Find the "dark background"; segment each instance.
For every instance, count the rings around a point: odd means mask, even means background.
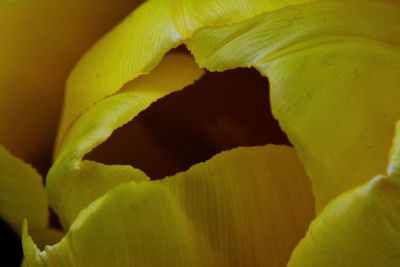
[[[22,247],[21,242],[18,236],[6,225],[4,221],[0,219],[0,238],[1,242],[0,255],[0,266],[5,267],[9,267],[20,266],[21,261],[22,257]]]

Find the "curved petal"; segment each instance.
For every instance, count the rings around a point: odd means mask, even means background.
[[[299,266],[371,266],[394,267],[400,265],[399,253],[400,249],[400,191],[399,184],[394,183],[390,177],[378,176],[366,184],[340,196],[329,204],[325,208],[311,225],[306,236],[294,251],[288,266],[292,267]]]
[[[32,167],[21,160],[11,155],[4,147],[0,146],[0,185],[1,195],[0,193],[1,202],[0,200],[1,215],[13,228],[18,234],[22,226],[23,219],[28,218],[32,228],[41,228],[48,225],[48,209],[45,191],[42,182],[42,178]]]
[[[304,233],[314,215],[314,202],[311,190],[311,185],[298,158],[294,149],[286,146],[267,145],[262,147],[255,147],[239,148],[219,154],[210,160],[194,166],[189,170],[167,178],[163,181],[179,199],[180,205],[192,222],[199,235],[206,236],[217,261],[211,266],[284,266],[292,250]]]
[[[12,228],[15,232],[19,234],[22,228],[22,223],[25,218],[29,221],[35,241],[41,246],[58,241],[60,236],[58,232],[48,229],[49,213],[45,190],[42,183],[42,177],[29,165],[9,153],[4,147],[0,146],[0,215]]]
[[[166,55],[163,60],[151,74],[139,78],[125,85],[120,92],[99,102],[81,116],[73,125],[63,141],[59,156],[47,176],[47,189],[50,203],[59,216],[64,226],[68,227],[77,214],[76,207],[72,207],[76,201],[69,199],[76,183],[86,183],[82,180],[89,178],[82,176],[86,171],[82,172],[81,158],[109,137],[115,129],[122,126],[133,118],[153,102],[192,83],[205,72],[198,68],[192,57],[178,52],[174,52]],[[109,175],[116,172],[125,172],[126,177],[138,177],[138,171],[132,168],[103,166],[96,167],[96,173],[88,176],[98,176],[97,179],[102,179],[101,175]],[[103,177],[108,180],[107,185],[111,187],[119,183],[126,178]],[[100,191],[105,192],[106,188],[102,187]],[[98,184],[94,186],[101,186],[105,184]]]
[[[399,168],[400,162],[391,160],[389,170],[395,170],[387,176],[378,176],[361,186],[349,192],[344,193],[327,205],[311,225],[307,234],[294,251],[288,266],[292,267],[313,266],[371,266],[394,267],[400,265],[400,187],[400,174],[394,171]],[[400,133],[397,131],[392,150],[393,155],[398,156],[400,151],[398,144]]]
[[[82,210],[92,202],[106,193],[118,184],[125,183],[132,181],[136,181],[136,182],[149,180],[146,174],[130,166],[118,165],[105,165],[90,161],[83,161],[80,166],[79,170],[67,177],[63,177],[63,179],[68,179],[68,190],[63,189],[63,198],[61,208],[62,212],[59,212],[61,222],[67,227],[73,222],[80,212]]]
[[[148,73],[159,63],[165,53],[182,43],[201,27],[215,25],[227,25],[253,17],[254,15],[311,0],[272,0],[268,1],[258,0],[243,1],[239,0],[208,0],[199,2],[194,0],[184,1],[175,1],[153,0],[142,5],[88,51],[75,68],[68,79],[65,104],[58,136],[57,147],[61,145],[63,137],[71,124],[76,118],[95,103],[106,97],[111,95],[118,91],[124,84],[140,75]]]
[[[44,159],[50,162],[53,144],[57,128],[64,92],[64,84],[69,72],[77,60],[90,45],[130,10],[136,6],[139,1],[125,0],[107,0],[103,1],[89,0],[39,0],[35,1],[1,1],[0,7],[0,142],[15,155],[43,169],[39,171],[44,172],[47,166],[40,161]]]
[[[40,252],[29,237],[25,227],[24,236],[24,251],[28,262],[34,266],[43,266],[50,264],[61,266],[230,266],[281,266],[285,264],[293,247],[303,235],[313,215],[313,199],[309,182],[293,149],[285,146],[266,146],[260,147],[239,148],[219,154],[207,162],[196,165],[187,171],[160,181],[149,181],[125,183],[116,187],[84,209],[72,225],[67,234],[60,243],[46,248],[44,252]]]
[[[219,71],[240,66],[254,66],[270,79],[272,110],[287,135],[296,148],[312,181],[318,211],[330,200],[339,194],[366,181],[377,173],[384,172],[387,151],[390,146],[393,126],[400,114],[400,80],[400,45],[400,12],[399,8],[380,1],[365,1],[362,6],[356,1],[323,1],[290,7],[256,17],[252,19],[229,27],[210,28],[199,30],[187,44],[200,66]]]

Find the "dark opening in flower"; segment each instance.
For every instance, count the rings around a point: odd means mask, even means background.
[[[253,68],[247,69],[239,68],[222,72],[206,72],[199,80],[180,91],[168,95],[152,104],[131,121],[114,131],[110,138],[91,152],[84,158],[107,164],[118,164],[131,165],[142,170],[154,179],[159,179],[187,169],[196,163],[207,160],[219,152],[241,146],[250,146],[270,144],[289,144],[288,139],[271,113],[269,98],[268,80]]]
[[[320,266],[399,266],[400,236],[400,109],[399,4],[392,0],[365,0],[361,6],[358,1],[270,0],[186,0],[180,1],[150,0],[141,5],[86,52],[67,78],[67,74],[76,58],[95,38],[97,30],[108,28],[104,13],[117,14],[127,8],[107,9],[108,2],[38,0],[34,1],[10,1],[0,7],[0,31],[0,105],[0,156],[0,216],[18,233],[21,229],[24,254],[27,266],[172,266],[209,267]],[[64,106],[60,120],[51,169],[47,170],[62,93],[66,79]],[[74,33],[86,28],[86,23],[95,34],[82,35],[82,44],[75,46]],[[49,222],[59,216],[62,231],[49,227]],[[30,162],[43,174],[47,173],[45,187],[40,173],[19,158]],[[76,9],[80,11],[75,20],[68,17]],[[96,16],[102,19],[97,28]],[[133,0],[125,7],[138,4]]]

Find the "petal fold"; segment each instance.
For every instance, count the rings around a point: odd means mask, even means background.
[[[48,210],[46,196],[42,181],[42,177],[29,165],[9,153],[4,147],[0,146],[0,181],[1,215],[12,227],[18,234],[22,228],[22,225],[24,218],[28,218],[33,228],[41,228],[47,225],[48,221]]]
[[[320,214],[312,223],[305,237],[294,250],[288,267],[305,266],[376,266],[389,267],[400,266],[400,259],[399,255],[400,249],[400,176],[397,172],[400,164],[397,160],[399,149],[399,142],[400,133],[397,129],[391,151],[392,157],[389,163],[388,174],[377,176],[363,185],[341,195],[329,203]]]
[[[48,229],[49,213],[45,189],[42,183],[42,177],[28,164],[10,154],[3,146],[0,146],[0,215],[12,228],[16,233],[20,234],[22,227],[23,220],[27,219],[31,226],[32,234],[35,240],[41,247],[45,244],[53,243],[59,240],[59,232]]]
[[[153,0],[145,3],[135,10],[129,16],[91,48],[75,67],[68,80],[67,85],[65,103],[61,123],[58,134],[57,148],[61,145],[63,137],[74,120],[94,104],[106,97],[114,94],[126,83],[141,75],[149,73],[169,50],[181,44],[196,31],[205,26],[227,25],[251,18],[255,15],[268,11],[280,9],[288,6],[310,1],[312,0],[272,0],[268,1],[256,0],[243,1],[239,0],[208,0],[204,1],[186,0],[173,1]]]
[[[394,267],[400,265],[400,260],[399,256],[400,248],[400,192],[399,183],[393,182],[393,177],[377,176],[369,182],[355,189],[341,195],[336,199],[330,202],[311,225],[305,237],[295,249],[288,265],[289,267],[316,266],[371,266]]]
[[[80,168],[67,177],[62,177],[69,180],[65,183],[68,188],[64,188],[62,199],[63,204],[60,208],[60,220],[65,227],[68,228],[82,210],[96,199],[100,197],[119,184],[134,181],[144,181],[149,180],[146,174],[130,166],[118,165],[106,165],[86,160],[81,163]]]
[[[393,127],[400,114],[400,80],[400,36],[400,9],[388,2],[374,1],[365,1],[362,6],[356,1],[318,1],[289,7],[261,15],[249,20],[227,27],[215,27],[205,28],[197,32],[187,44],[200,66],[219,71],[239,67],[255,67],[270,80],[272,112],[295,147],[313,182],[313,188],[316,199],[317,210],[321,210],[324,205],[341,193],[361,184],[378,173],[383,173],[386,165],[387,152],[390,147]]]
[[[61,266],[216,266],[283,266],[288,259],[291,250],[303,235],[313,215],[313,199],[309,182],[293,149],[285,146],[267,146],[259,147],[239,148],[219,154],[207,162],[196,165],[187,171],[158,181],[129,182],[117,186],[83,210],[71,226],[66,236],[56,245],[47,247],[43,252],[38,251],[28,235],[24,235],[24,249],[27,261],[34,266],[43,266],[50,264]]]
[[[162,62],[149,75],[143,76],[128,83],[118,93],[99,102],[83,114],[73,125],[63,141],[59,156],[49,172],[47,179],[47,190],[50,204],[59,216],[64,227],[68,228],[78,212],[77,207],[81,208],[90,203],[89,199],[94,196],[98,197],[100,192],[105,193],[107,189],[105,185],[109,186],[109,189],[130,177],[132,180],[145,179],[144,174],[128,166],[118,166],[94,165],[88,162],[82,165],[81,159],[95,147],[105,141],[115,129],[122,126],[131,120],[155,101],[175,91],[180,90],[192,83],[203,75],[204,70],[198,68],[192,57],[179,52],[171,52],[165,56]],[[87,181],[97,178],[102,181],[91,186]],[[79,197],[84,192],[95,191],[98,193]],[[86,186],[88,190],[84,190],[82,186]],[[94,172],[90,174],[89,168]]]

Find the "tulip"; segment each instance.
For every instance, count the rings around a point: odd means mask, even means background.
[[[46,176],[46,187],[42,185],[40,174],[8,150],[28,161],[40,144],[40,134],[26,143],[12,142],[13,132],[4,130],[7,143],[0,150],[0,216],[18,232],[22,225],[22,243],[26,266],[379,266],[400,266],[400,79],[400,5],[395,1],[366,0],[361,5],[355,1],[313,1],[307,0],[275,1],[237,0],[173,1],[150,0],[142,4],[87,51],[68,76],[62,114],[57,134],[52,165]],[[203,162],[158,180],[151,180],[145,170],[129,165],[104,164],[96,161],[102,148],[123,129],[158,102],[204,81],[208,71],[222,73],[241,68],[253,68],[269,79],[271,111],[293,146],[272,144],[236,148],[222,152]],[[28,77],[40,83],[30,83],[39,92],[51,90],[70,62],[66,62],[54,78],[50,69],[40,68],[45,74],[23,73],[25,66],[4,70],[5,77]],[[48,227],[48,204],[60,218],[63,231]],[[41,1],[17,1],[0,5],[4,13],[14,5],[27,9]],[[6,111],[15,115],[16,101],[9,101]],[[173,49],[184,44],[192,54]],[[45,76],[56,81],[41,85]],[[35,111],[37,104],[27,101],[28,107]],[[20,85],[21,92],[33,91]],[[51,133],[52,126],[47,124],[46,133]],[[47,106],[36,108],[44,113]],[[121,148],[116,155],[125,153]]]

